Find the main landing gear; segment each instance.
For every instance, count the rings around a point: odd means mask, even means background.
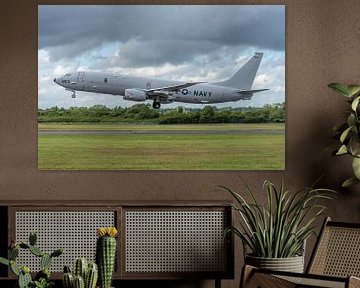
[[[159,101],[154,100],[152,107],[155,109],[160,109],[161,105]]]

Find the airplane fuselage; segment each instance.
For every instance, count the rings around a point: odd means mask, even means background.
[[[125,92],[126,89],[133,89],[146,90],[177,85],[184,82],[179,81],[158,79],[125,75],[118,75],[95,72],[77,72],[66,74],[65,76],[55,79],[55,82],[60,85],[71,91],[81,91],[122,96],[123,96],[126,101]],[[207,83],[199,83],[192,86],[174,91],[168,92],[168,96],[165,102],[159,99],[159,102],[164,103],[178,102],[189,103],[219,103],[233,101],[237,101],[243,99],[247,99],[248,95],[242,94],[237,88],[233,88]],[[133,98],[128,100],[136,101]]]
[[[116,75],[107,73],[93,72],[76,72],[67,74],[53,80],[58,84],[73,92],[72,97],[76,97],[75,91],[80,91],[123,96],[124,100],[137,101],[153,100],[153,108],[159,109],[162,104],[177,102],[201,104],[212,103],[220,103],[251,99],[254,93],[261,92],[269,89],[251,90],[252,85],[261,61],[263,53],[257,52],[241,67],[229,78],[225,80],[213,83],[201,82],[192,82],[158,79],[125,75]]]

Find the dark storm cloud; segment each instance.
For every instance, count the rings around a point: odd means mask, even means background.
[[[214,51],[224,46],[252,46],[260,50],[264,49],[281,51],[285,49],[284,12],[284,6],[259,5],[237,6],[128,6],[52,6],[39,6],[39,49],[45,48],[49,50],[50,57],[57,60],[63,58],[72,58],[107,43],[114,42],[119,42],[119,59],[108,59],[110,61],[128,66],[153,65],[159,65],[169,61],[176,64],[191,60],[195,56]]]

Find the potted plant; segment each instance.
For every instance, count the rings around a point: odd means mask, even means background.
[[[360,85],[346,85],[339,83],[332,83],[327,86],[332,89],[341,95],[347,98],[347,102],[349,103],[351,107],[347,113],[348,115],[346,120],[347,121],[333,128],[337,133],[337,137],[339,140],[339,145],[333,154],[337,156],[344,155],[349,155],[353,158],[352,165],[354,176],[350,178],[343,182],[342,187],[348,187],[354,184],[360,183],[360,113],[359,105],[360,97]]]
[[[318,200],[325,199],[331,199],[331,195],[334,191],[326,189],[305,188],[295,193],[290,193],[290,191],[285,191],[283,183],[279,189],[267,179],[264,183],[264,188],[267,194],[267,202],[265,206],[260,204],[256,199],[253,193],[243,180],[246,192],[252,201],[248,201],[238,193],[226,187],[220,186],[233,196],[236,202],[233,206],[240,216],[239,227],[232,226],[226,229],[226,233],[232,232],[241,238],[243,245],[249,249],[251,253],[244,255],[246,264],[261,268],[302,273],[304,266],[304,248],[305,242],[314,231],[316,226],[315,221],[318,217],[324,213],[326,207],[318,204]]]

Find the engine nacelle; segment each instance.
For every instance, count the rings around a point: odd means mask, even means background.
[[[125,92],[125,94],[123,98],[126,100],[137,101],[145,101],[147,98],[146,92],[142,91],[143,90],[133,89],[126,89]]]

